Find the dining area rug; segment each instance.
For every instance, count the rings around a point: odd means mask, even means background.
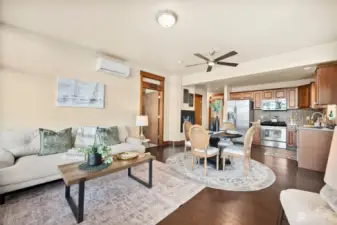
[[[194,181],[212,188],[231,191],[255,191],[267,188],[275,182],[276,177],[273,171],[268,167],[261,163],[251,159],[251,169],[250,167],[247,177],[244,173],[243,159],[237,158],[231,159],[231,165],[226,165],[225,170],[220,169],[216,170],[215,166],[209,163],[207,166],[207,176],[204,176],[204,164],[194,164],[194,168],[192,171],[192,155],[188,151],[184,159],[184,153],[178,153],[168,158],[166,162],[172,169]]]
[[[187,179],[173,171],[165,164],[157,161],[153,161],[153,187],[149,189],[128,177],[127,170],[125,170],[86,182],[85,190],[84,213],[84,220],[80,225],[154,225],[158,223],[183,204],[205,188],[205,186]],[[47,184],[36,187],[7,196],[6,203],[0,206],[0,225],[75,225],[77,223],[64,196],[65,190],[63,181],[57,181],[52,183]],[[143,164],[133,168],[132,172],[136,176],[146,181],[148,178],[148,164]],[[72,185],[71,190],[75,202],[77,203],[78,189],[78,185]]]

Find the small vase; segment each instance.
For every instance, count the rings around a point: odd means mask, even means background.
[[[219,131],[219,118],[220,117],[216,116],[215,123],[215,130],[218,131]]]
[[[97,166],[101,164],[102,162],[102,158],[100,154],[96,153],[92,153],[88,155],[88,165],[93,166]]]

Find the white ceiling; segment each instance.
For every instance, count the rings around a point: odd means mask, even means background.
[[[203,61],[192,54],[197,52],[205,54],[214,49],[218,51],[217,56],[235,49],[240,54],[227,61],[238,62],[245,62],[307,47],[331,42],[337,39],[337,0],[331,0],[236,0],[197,0],[163,1],[153,0],[140,1],[122,0],[104,0],[100,1],[84,0],[25,0],[2,0],[0,18],[2,22],[47,36],[90,48],[96,51],[103,51],[139,65],[164,71],[169,74],[188,74],[205,71],[207,66],[199,66],[185,69],[185,65]],[[178,16],[178,23],[172,28],[166,29],[159,26],[155,19],[156,12],[165,9],[172,9]],[[178,65],[179,60],[184,62]]]
[[[209,92],[223,92],[224,85],[228,85],[232,87],[238,87],[254,85],[265,84],[280,82],[300,80],[303,79],[314,78],[314,72],[317,66],[313,65],[309,67],[300,67],[283,70],[269,72],[260,74],[245,76],[238,77],[226,79],[214,82],[209,82],[199,85],[202,87],[207,87]]]

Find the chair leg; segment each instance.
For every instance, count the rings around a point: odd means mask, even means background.
[[[222,158],[223,172],[225,170],[225,166],[226,158],[224,155]]]
[[[216,169],[219,170],[219,153],[217,154],[216,163]]]
[[[248,161],[249,165],[249,169],[251,169],[251,158],[249,156]]]
[[[195,164],[194,159],[194,155],[192,153],[192,171],[194,168],[194,162]]]
[[[3,205],[5,202],[5,194],[0,194],[0,205]]]
[[[207,176],[207,157],[205,157],[204,160],[204,176]]]

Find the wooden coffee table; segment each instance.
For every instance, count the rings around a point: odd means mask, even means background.
[[[65,197],[78,223],[83,222],[84,206],[85,180],[87,181],[126,169],[128,169],[128,176],[133,179],[147,187],[152,189],[152,161],[156,158],[151,155],[146,155],[142,157],[130,160],[114,160],[112,164],[108,168],[95,172],[85,171],[79,169],[79,165],[83,163],[83,162],[72,163],[58,166],[61,175],[64,181],[65,185]],[[149,163],[149,177],[148,183],[132,175],[130,168],[144,163]],[[76,205],[73,199],[70,195],[70,186],[75,184],[79,184],[78,201],[78,205]]]

